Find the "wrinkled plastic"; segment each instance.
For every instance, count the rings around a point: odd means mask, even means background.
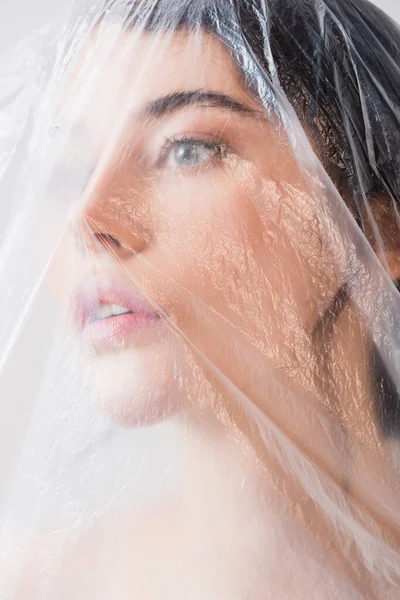
[[[44,28],[6,50],[0,61],[0,170],[2,238],[0,258],[1,519],[0,542],[0,597],[8,600],[123,599],[397,599],[400,593],[400,494],[399,489],[400,385],[400,255],[398,206],[400,198],[400,32],[396,24],[365,0],[129,0],[104,2],[77,2],[64,23]]]

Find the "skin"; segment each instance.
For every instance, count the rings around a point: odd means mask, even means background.
[[[101,68],[101,74],[86,100],[78,130],[77,161],[102,158],[83,203],[76,202],[69,212],[69,225],[52,263],[52,279],[61,306],[88,280],[113,278],[135,293],[143,294],[163,317],[157,328],[146,328],[111,345],[81,347],[87,360],[92,398],[109,417],[125,427],[148,426],[169,419],[189,472],[183,483],[149,515],[127,513],[92,526],[65,550],[65,572],[78,569],[80,576],[94,568],[96,582],[120,581],[119,594],[141,589],[141,598],[159,598],[151,567],[157,566],[161,584],[178,598],[188,598],[188,589],[197,591],[193,598],[262,598],[267,585],[272,598],[328,598],[343,583],[342,598],[357,590],[361,597],[375,597],[360,556],[343,556],[343,540],[316,500],[305,495],[298,465],[289,473],[283,467],[279,449],[312,458],[312,464],[349,503],[349,511],[374,516],[375,494],[384,491],[390,504],[397,496],[390,486],[391,467],[374,420],[365,355],[366,334],[356,309],[349,303],[338,318],[330,344],[329,360],[323,361],[313,334],[344,280],[342,268],[334,263],[326,236],[335,231],[336,223],[326,225],[324,206],[333,201],[317,177],[311,177],[299,165],[281,123],[248,90],[226,47],[208,34],[193,42],[193,37],[183,32],[167,36],[123,34]],[[162,96],[200,90],[232,98],[248,110],[227,109],[199,101],[155,117],[145,109]],[[94,32],[63,104],[73,106],[87,75],[85,70],[110,34],[109,28]],[[396,536],[386,514],[378,514],[383,541],[393,545]],[[112,534],[117,540],[103,567],[95,539],[108,540]],[[187,142],[196,164],[179,163]],[[332,366],[337,388],[334,396],[328,383]],[[293,541],[296,568],[287,551],[288,538]],[[286,517],[276,520],[283,507]],[[358,517],[367,531],[369,523]],[[315,590],[315,581],[325,581]]]

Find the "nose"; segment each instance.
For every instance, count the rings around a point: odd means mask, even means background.
[[[83,226],[85,243],[97,252],[102,248],[107,251],[111,250],[121,258],[138,253],[144,253],[151,243],[153,237],[152,232],[153,228],[151,214],[145,182],[141,181],[135,172],[134,166],[127,161],[117,161],[104,171],[92,187],[92,191],[81,213],[80,220]]]

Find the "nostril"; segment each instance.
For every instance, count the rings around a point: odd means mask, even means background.
[[[104,249],[106,251],[113,254],[118,254],[118,258],[128,258],[137,252],[127,244],[122,242],[117,238],[110,234],[102,233],[95,233],[94,235],[95,237]]]
[[[110,234],[98,233],[96,234],[95,234],[98,240],[105,246],[113,245],[119,248],[123,247],[122,246],[121,242],[119,242],[119,240]]]

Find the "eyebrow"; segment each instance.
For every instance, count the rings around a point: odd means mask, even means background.
[[[149,103],[145,108],[143,112],[147,117],[156,118],[161,118],[185,107],[197,104],[202,106],[229,110],[233,112],[253,115],[261,113],[227,95],[214,92],[197,90],[176,92],[157,99]]]

